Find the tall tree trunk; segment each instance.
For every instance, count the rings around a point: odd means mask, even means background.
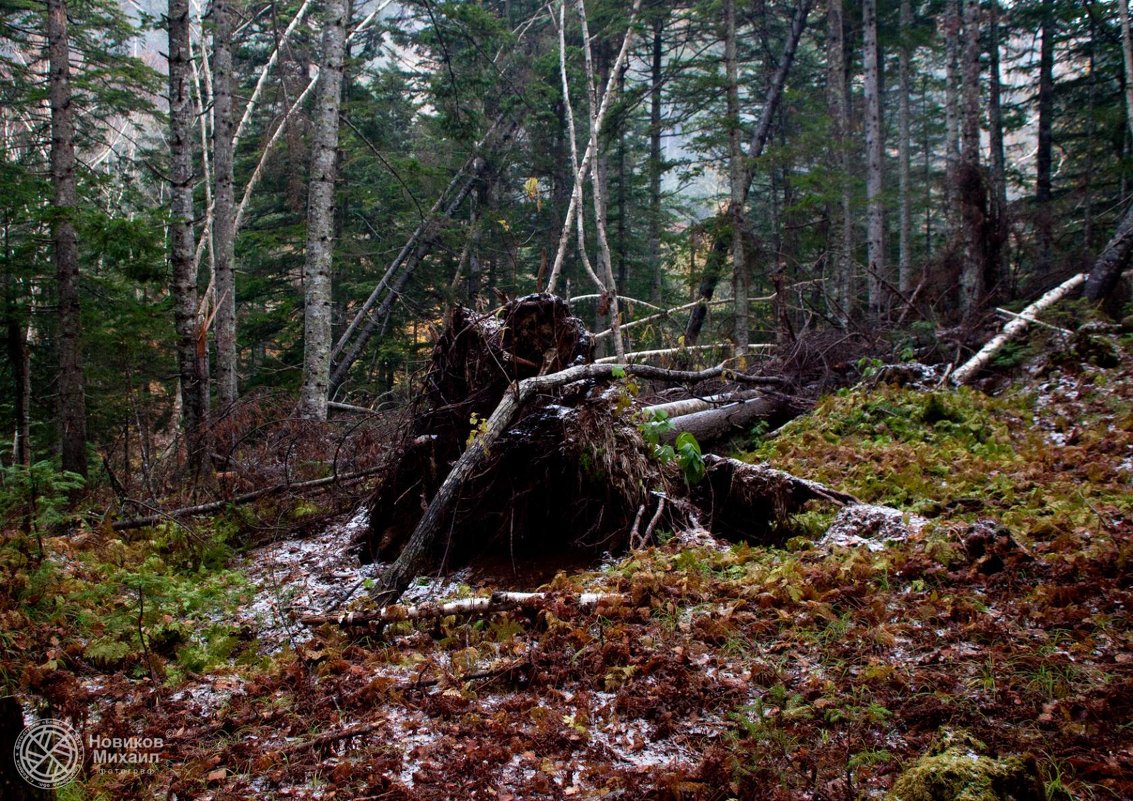
[[[325,420],[330,382],[330,355],[332,340],[331,272],[334,244],[334,199],[340,104],[345,44],[347,7],[346,0],[327,0],[324,12],[322,43],[322,59],[316,92],[310,181],[308,195],[306,254],[303,272],[304,286],[304,364],[299,413],[307,419]]]
[[[1129,0],[1118,0],[1118,5],[1122,34],[1122,45],[1124,72],[1125,76],[1124,87],[1125,92],[1124,96],[1128,134],[1133,137],[1133,34],[1130,27]]]
[[[960,0],[946,0],[945,12],[943,21],[945,44],[945,175],[952,176],[959,159],[959,100],[958,96],[959,76],[959,40],[961,23]],[[945,217],[951,224],[956,218],[955,210],[956,200],[951,180],[946,182],[947,190],[945,194]]]
[[[957,171],[957,194],[962,214],[962,233],[964,244],[964,254],[960,278],[960,310],[965,320],[977,313],[983,303],[986,283],[985,268],[987,261],[984,232],[987,224],[987,210],[986,189],[980,165],[980,94],[979,0],[964,0],[964,44],[962,78],[963,113],[961,131],[961,156]]]
[[[615,231],[617,247],[617,289],[620,295],[626,293],[629,279],[629,265],[627,255],[628,244],[626,238],[627,195],[626,178],[626,126],[624,122],[619,124],[616,163],[618,185],[616,194],[617,222]],[[624,96],[625,88],[625,74],[627,68],[624,64],[618,73],[618,96]]]
[[[726,93],[726,103],[730,164],[730,200],[728,209],[732,227],[731,250],[733,266],[734,320],[733,337],[736,355],[742,359],[746,354],[749,336],[748,325],[748,274],[743,235],[745,192],[744,184],[746,171],[741,140],[742,135],[739,118],[738,75],[736,45],[736,16],[734,0],[724,0]]]
[[[199,320],[199,310],[194,235],[192,136],[194,110],[191,95],[190,22],[188,0],[168,0],[168,54],[170,149],[170,226],[172,282],[171,286],[177,342],[177,354],[181,404],[187,448],[188,466],[194,482],[211,474],[209,425],[209,388],[207,362],[207,332],[204,322]]]
[[[865,132],[867,156],[867,278],[869,313],[871,317],[879,317],[884,309],[883,284],[886,268],[884,241],[883,176],[883,147],[881,126],[880,57],[877,34],[876,0],[863,0],[863,25],[865,117]]]
[[[651,56],[650,91],[649,195],[648,257],[651,280],[650,301],[657,306],[661,303],[663,276],[661,260],[661,232],[662,226],[661,181],[664,169],[661,145],[662,121],[663,37],[665,17],[659,16],[654,19]]]
[[[989,142],[990,146],[989,163],[995,229],[992,233],[996,242],[995,295],[1002,299],[1010,299],[1013,294],[1006,256],[1007,234],[1007,192],[1006,169],[1002,111],[1000,61],[999,0],[991,0],[990,5],[988,48],[989,52]]]
[[[911,243],[912,232],[910,190],[910,107],[912,90],[910,81],[911,63],[911,30],[913,21],[911,0],[901,0],[900,15],[898,138],[899,185],[898,190],[899,220],[898,289],[906,297],[912,290]]]
[[[1050,204],[1052,197],[1053,138],[1054,50],[1055,25],[1053,0],[1043,0],[1042,8],[1038,103],[1038,121],[1035,198],[1036,204],[1036,230],[1038,242],[1038,267],[1040,275],[1050,269],[1052,254],[1052,225]]]
[[[47,32],[50,80],[49,92],[52,137],[51,152],[51,173],[54,212],[52,230],[58,293],[59,423],[60,429],[62,469],[86,476],[86,418],[81,337],[81,315],[79,289],[79,257],[77,235],[73,219],[78,203],[75,171],[74,126],[70,82],[70,52],[67,25],[67,10],[64,0],[48,0]]]
[[[216,297],[215,336],[217,355],[217,389],[219,406],[225,410],[235,403],[237,396],[236,294],[234,241],[235,205],[233,176],[234,136],[233,94],[234,82],[231,40],[234,30],[232,0],[213,0],[212,11],[214,25],[213,44],[213,168],[215,185],[212,227],[213,250],[215,262],[215,289]]]
[[[838,207],[833,219],[830,251],[835,283],[834,304],[835,317],[845,326],[852,316],[854,294],[852,261],[853,233],[852,201],[850,175],[851,165],[847,139],[849,128],[844,25],[842,0],[829,0],[827,23],[827,103],[832,122],[834,155],[834,163],[841,189]]]

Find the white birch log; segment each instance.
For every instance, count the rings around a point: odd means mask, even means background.
[[[952,373],[951,378],[952,383],[958,386],[968,383],[984,368],[1004,345],[1020,336],[1035,320],[1035,316],[1076,290],[1085,283],[1088,274],[1082,273],[1074,276],[1049,291],[1023,310],[1013,319],[1005,325],[1000,333],[985,344],[982,349]]]

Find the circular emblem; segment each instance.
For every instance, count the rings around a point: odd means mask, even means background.
[[[30,784],[41,789],[54,789],[70,783],[80,771],[83,760],[83,745],[78,733],[67,723],[53,719],[44,719],[27,726],[16,739],[13,753],[16,767],[22,778]]]

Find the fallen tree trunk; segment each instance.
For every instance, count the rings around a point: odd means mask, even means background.
[[[700,505],[710,513],[710,530],[720,536],[748,541],[776,542],[782,540],[790,516],[800,511],[809,501],[825,501],[839,506],[856,505],[862,503],[854,496],[764,465],[750,464],[734,459],[710,454],[704,457],[708,479],[699,491]]]
[[[1123,271],[1127,267],[1133,247],[1133,206],[1132,204],[1120,222],[1113,236],[1097,259],[1085,284],[1085,297],[1093,302],[1099,303],[1109,298],[1116,287]]]
[[[484,157],[505,146],[522,121],[522,116],[511,118],[505,116],[496,121],[459,172],[453,178],[394,259],[373,291],[359,309],[335,345],[331,355],[333,362],[329,393],[332,397],[345,380],[351,368],[373,335],[386,329],[393,307],[417,266],[428,255],[446,220],[450,221],[490,162]],[[384,291],[385,297],[375,311],[371,310]],[[390,282],[394,275],[399,276],[391,288]]]
[[[378,474],[384,468],[377,467],[348,474],[342,474],[306,481],[281,484],[263,488],[222,500],[166,511],[161,511],[147,516],[114,522],[111,527],[114,531],[129,530],[151,526],[172,520],[215,513],[229,507],[245,504],[266,496],[291,491],[298,491],[323,488],[358,480]]]
[[[740,392],[711,395],[700,398],[696,397],[649,406],[643,409],[643,413],[648,416],[655,416],[661,414],[669,418],[674,418],[724,406],[760,396],[759,390],[750,390]]]
[[[375,624],[385,624],[402,621],[434,619],[457,615],[485,616],[503,611],[543,606],[549,599],[558,597],[545,592],[505,592],[501,591],[485,597],[466,598],[440,604],[400,605],[396,604],[365,612],[352,612],[335,615],[309,615],[300,617],[298,622],[308,625],[334,624],[344,627],[366,627]],[[567,600],[581,610],[590,610],[625,603],[626,597],[620,594],[598,593],[583,593]]]
[[[784,422],[804,412],[807,406],[797,399],[780,393],[761,393],[743,400],[726,405],[702,410],[669,418],[673,429],[665,435],[666,440],[675,439],[678,434],[685,432],[692,434],[701,444],[719,440],[743,430],[749,429],[758,420],[768,420],[773,427],[776,421]]]
[[[990,340],[974,355],[951,374],[951,382],[958,386],[968,383],[986,366],[1003,346],[1022,335],[1031,323],[1037,322],[1035,318],[1040,313],[1075,291],[1087,280],[1087,274],[1077,274],[1047,292],[1023,310],[1013,319],[1005,325],[999,334]]]

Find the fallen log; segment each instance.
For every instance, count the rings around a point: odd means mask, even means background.
[[[723,439],[730,435],[749,429],[758,420],[770,420],[773,426],[792,419],[807,409],[806,404],[795,398],[779,393],[762,393],[723,406],[713,407],[670,418],[672,429],[663,437],[668,441],[675,439],[678,434],[685,432],[692,434],[701,444]]]
[[[719,408],[723,406],[759,396],[759,392],[755,390],[710,395],[703,397],[696,397],[647,406],[643,409],[643,413],[647,416],[663,415],[668,418],[674,418],[706,410]]]
[[[1075,275],[1047,292],[1023,310],[1013,319],[1005,325],[999,334],[990,340],[974,355],[951,374],[951,380],[954,385],[958,386],[968,383],[992,360],[996,353],[1008,343],[1022,335],[1031,323],[1037,322],[1035,318],[1040,313],[1075,291],[1088,280],[1085,273]]]
[[[298,622],[310,626],[332,624],[344,627],[367,627],[377,623],[381,625],[408,620],[413,621],[435,619],[457,615],[485,616],[499,612],[543,606],[549,599],[557,597],[545,592],[508,592],[498,591],[489,596],[460,599],[440,604],[401,605],[395,604],[364,612],[349,612],[336,615],[311,615],[301,616]],[[588,610],[615,606],[625,602],[625,596],[619,594],[597,593],[582,593],[569,600],[581,610]]]
[[[801,478],[765,465],[750,464],[731,458],[710,454],[705,456],[707,479],[696,499],[710,514],[710,529],[716,534],[731,539],[771,543],[781,540],[790,516],[800,511],[809,501],[825,501],[839,506],[856,505],[862,502],[855,497],[812,480]]]
[[[231,506],[245,504],[263,497],[290,491],[298,491],[328,487],[358,480],[378,474],[384,468],[375,467],[366,470],[306,481],[280,484],[252,491],[227,499],[166,511],[160,511],[147,516],[114,522],[111,527],[114,531],[130,530],[156,525],[162,522],[189,517],[215,513]]]

